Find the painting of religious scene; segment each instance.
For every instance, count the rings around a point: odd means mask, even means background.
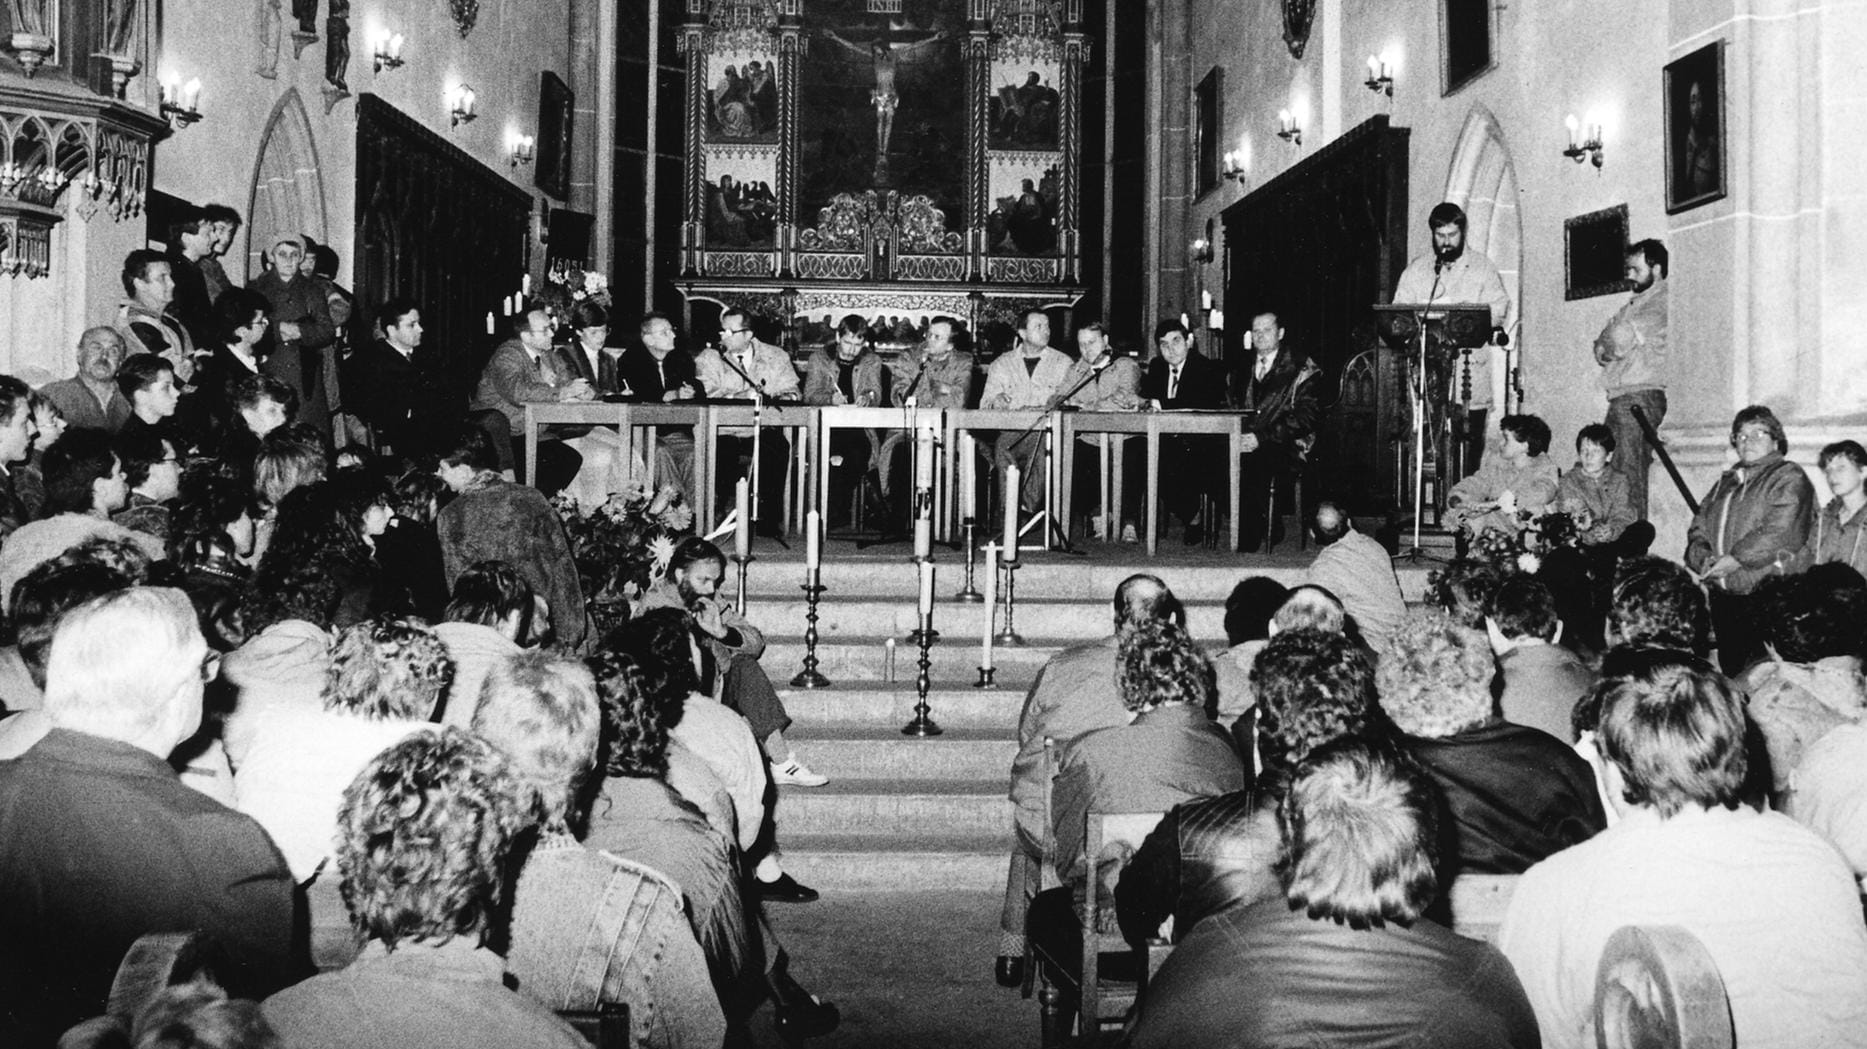
[[[716,143],[776,143],[778,139],[779,98],[775,57],[770,54],[747,51],[714,52],[708,56],[708,89],[706,99],[706,141]]]
[[[989,250],[994,255],[1051,255],[1057,247],[1056,224],[1060,195],[1060,165],[1046,158],[1026,156],[1014,157],[993,157],[990,169],[990,189],[993,206],[986,219]]]
[[[773,245],[778,205],[773,187],[776,177],[776,151],[772,149],[724,147],[708,145],[707,150],[707,174],[703,186],[706,197],[706,242],[710,248],[745,248],[768,247]]]
[[[993,62],[993,94],[990,100],[988,148],[999,150],[1057,150],[1059,146],[1058,126],[1061,97],[1056,89],[1057,65],[1053,59],[1043,58],[1023,61],[1000,59]]]
[[[800,207],[807,223],[837,194],[882,189],[929,196],[947,215],[949,230],[961,226],[966,142],[965,74],[960,50],[965,34],[965,0],[916,0],[897,13],[868,13],[866,0],[822,0],[809,5],[809,52],[800,69],[799,118]]]

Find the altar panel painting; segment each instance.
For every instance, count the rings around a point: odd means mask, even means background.
[[[774,144],[778,142],[779,96],[775,55],[768,51],[731,50],[711,53],[708,57],[707,143],[751,143]]]
[[[1058,81],[1058,62],[1049,53],[1036,56],[1009,53],[1013,48],[1004,47],[992,63],[992,95],[989,101],[989,124],[988,148],[995,150],[1059,150],[1060,95],[1055,86]]]
[[[800,204],[806,225],[837,194],[892,189],[905,195],[926,194],[948,217],[948,228],[957,228],[962,213],[966,139],[965,73],[960,49],[965,33],[965,0],[907,0],[896,13],[869,13],[867,0],[814,0],[808,5],[809,53],[800,65]]]
[[[704,188],[707,198],[706,224],[708,245],[715,247],[768,247],[773,245],[778,203],[773,187],[776,181],[776,147],[709,145],[706,151],[706,179]]]
[[[993,151],[988,156],[990,194],[993,204],[986,220],[989,248],[994,255],[1048,255],[1054,253],[1057,243],[1055,230],[1060,188],[1060,155],[1055,153]]]

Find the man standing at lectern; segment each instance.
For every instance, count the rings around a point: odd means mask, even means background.
[[[1481,303],[1490,307],[1492,328],[1508,330],[1512,317],[1512,304],[1496,266],[1483,253],[1466,248],[1467,216],[1459,206],[1447,201],[1433,207],[1428,219],[1433,250],[1412,260],[1397,283],[1392,301],[1396,304],[1438,304]],[[1469,361],[1469,395],[1463,388],[1465,368],[1455,359],[1450,390],[1446,394],[1450,403],[1463,405],[1466,411],[1464,475],[1476,470],[1481,461],[1495,397],[1493,375],[1502,369],[1503,349],[1494,343],[1459,355]]]

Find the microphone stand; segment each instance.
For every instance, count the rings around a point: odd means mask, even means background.
[[[1434,264],[1435,278],[1425,307],[1416,314],[1418,349],[1418,366],[1413,380],[1415,457],[1414,472],[1413,541],[1409,549],[1394,560],[1412,563],[1438,559],[1426,554],[1421,544],[1421,535],[1424,501],[1424,463],[1427,399],[1428,394],[1427,317],[1439,293],[1444,264],[1436,258]]]
[[[762,412],[766,400],[763,384],[754,380],[734,359],[732,355],[722,349],[720,355],[723,362],[745,381],[753,396],[753,427],[751,461],[748,473],[750,481],[750,512],[753,522],[755,536],[760,519],[762,470],[761,466]],[[788,545],[774,535],[773,540],[788,550]]]
[[[1069,400],[1095,380],[1113,363],[1112,351],[1105,351],[1104,355],[1093,365],[1088,373],[1068,391],[1052,400],[1040,416],[1009,442],[1007,449],[1015,448],[1039,429],[1049,425],[1053,417]],[[1087,551],[1079,550],[1071,543],[1051,509],[1040,511],[1051,534],[1055,536],[1062,552],[1074,556],[1087,556]],[[1047,455],[1052,471],[1056,466],[1056,449],[1051,448]]]

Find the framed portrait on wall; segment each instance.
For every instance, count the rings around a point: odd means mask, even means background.
[[[1728,176],[1725,111],[1724,42],[1720,39],[1675,60],[1664,67],[1666,207],[1670,215],[1726,197]]]
[[[539,133],[535,151],[536,155],[535,186],[560,201],[568,198],[573,141],[574,94],[560,77],[550,71],[542,71],[540,82]]]
[[[1566,301],[1630,291],[1632,286],[1624,277],[1624,264],[1628,246],[1629,212],[1626,203],[1567,219],[1564,232]]]

